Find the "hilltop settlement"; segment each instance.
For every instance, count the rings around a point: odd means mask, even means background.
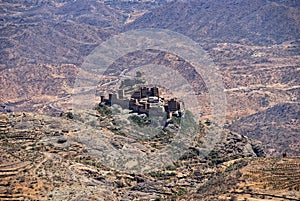
[[[101,100],[100,104],[104,105],[111,106],[115,104],[120,106],[124,109],[128,109],[135,113],[141,114],[145,114],[149,116],[153,114],[161,114],[166,113],[168,118],[172,118],[173,115],[180,117],[183,111],[183,103],[176,98],[171,98],[169,101],[162,96],[158,87],[151,87],[151,88],[143,86],[133,92],[129,98],[125,95],[124,90],[118,90],[117,93],[113,93],[109,94],[108,99],[103,95],[101,95]]]

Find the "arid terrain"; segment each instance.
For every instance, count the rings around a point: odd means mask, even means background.
[[[175,1],[170,0],[116,1],[101,0],[9,1],[0,1],[0,148],[0,200],[249,200],[300,200],[300,148],[300,105],[300,3],[295,0],[269,0]],[[116,83],[122,79],[129,77],[145,66],[157,73],[164,68],[174,71],[184,78],[196,94],[200,118],[197,134],[191,145],[178,160],[160,170],[144,173],[120,170],[105,163],[100,155],[102,142],[107,142],[117,152],[126,149],[145,154],[155,153],[163,148],[174,139],[169,133],[179,126],[170,124],[167,131],[150,140],[140,140],[133,137],[134,128],[118,128],[116,117],[95,108],[100,100],[100,91],[89,110],[74,111],[74,106],[92,92],[90,85],[91,79],[100,85],[96,88],[110,92],[116,89]],[[95,75],[82,67],[98,46],[112,37],[132,30],[149,28],[170,30],[188,37],[198,43],[214,64],[222,80],[226,97],[223,104],[226,109],[224,125],[215,125],[213,114],[210,90],[204,77],[195,73],[193,65],[174,53],[158,49],[138,50],[127,54],[115,60],[102,75]],[[220,128],[223,137],[208,154],[202,155],[201,146],[208,132]],[[87,88],[76,89],[77,80],[86,81]],[[159,74],[161,80],[172,80],[167,71]],[[179,90],[180,95],[186,95]]]
[[[122,143],[121,139],[126,137],[117,132],[110,132],[103,123],[97,122],[98,126],[90,126],[91,120],[88,113],[81,113],[79,117],[71,118],[67,115],[62,117],[52,117],[28,113],[17,113],[1,116],[1,178],[1,200],[69,200],[149,200],[153,199],[174,200],[230,200],[234,199],[243,200],[296,200],[299,196],[299,168],[300,164],[299,157],[287,158],[257,158],[265,155],[261,143],[251,140],[236,133],[225,131],[227,137],[215,147],[209,155],[202,159],[197,153],[198,142],[175,163],[168,166],[163,170],[139,174],[115,170],[100,163],[93,151],[94,147],[86,138],[95,139],[99,133],[109,137],[116,150],[121,147],[115,143]],[[199,133],[203,134],[213,125],[203,122]],[[134,141],[127,145],[137,147]],[[95,134],[82,136],[83,132]]]

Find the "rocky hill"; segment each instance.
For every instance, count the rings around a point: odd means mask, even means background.
[[[96,147],[91,146],[90,138],[96,140],[99,134],[108,136],[115,149],[121,149],[116,144],[120,144],[119,139],[127,136],[117,132],[107,130],[102,117],[98,119],[88,113],[83,112],[78,114],[67,114],[62,117],[52,117],[27,113],[12,113],[8,115],[1,115],[0,124],[1,161],[0,170],[1,181],[0,186],[1,191],[0,200],[20,200],[24,199],[35,200],[76,200],[80,199],[89,200],[100,200],[104,199],[115,200],[197,200],[230,200],[234,197],[266,200],[270,198],[285,200],[296,200],[299,195],[299,158],[268,159],[258,158],[257,154],[263,158],[264,154],[261,144],[244,136],[224,130],[227,136],[223,141],[217,144],[211,153],[204,158],[198,154],[197,142],[177,161],[163,169],[142,174],[117,170],[101,163],[99,158],[92,153]],[[127,140],[126,146],[137,148],[142,146],[136,146],[143,141]],[[203,122],[199,134],[204,134],[213,124]],[[93,134],[88,136],[81,131]],[[269,176],[273,174],[273,180]],[[85,140],[86,136],[90,140]]]
[[[1,4],[1,43],[0,42],[1,56],[0,60],[1,68],[13,67],[28,64],[58,64],[65,63],[80,64],[85,56],[95,47],[105,39],[116,32],[125,19],[125,16],[105,6],[103,2],[93,1],[53,1],[49,2],[39,1],[23,1],[10,2],[2,1]]]
[[[1,70],[1,75],[0,80],[1,84],[0,93],[1,93],[0,100],[0,105],[11,111],[27,111],[52,114],[58,111],[52,108],[51,110],[50,103],[55,101],[72,93],[72,89],[76,74],[79,69],[77,66],[70,64],[58,65],[41,64],[37,65],[27,65],[15,67],[11,69],[10,68]]]
[[[50,199],[59,200],[67,199],[67,197],[78,200],[84,191],[89,200],[94,196],[98,196],[98,200],[106,197],[111,199],[120,198],[123,200],[131,200],[135,197],[146,199],[164,197],[177,197],[192,191],[208,179],[213,178],[216,172],[209,170],[210,169],[221,171],[223,162],[244,157],[256,157],[255,152],[250,148],[255,143],[239,135],[233,134],[229,134],[226,140],[231,143],[224,144],[216,147],[214,154],[210,154],[207,159],[198,157],[195,148],[184,155],[177,164],[161,172],[151,172],[148,174],[137,175],[132,173],[120,172],[111,168],[101,165],[91,151],[91,147],[88,141],[84,141],[80,133],[87,125],[90,132],[96,132],[95,128],[81,122],[83,120],[67,117],[54,117],[40,116],[27,113],[21,114],[1,115],[1,152],[3,156],[1,160],[1,199],[20,199],[25,198],[46,200]],[[105,132],[105,135],[111,135],[110,138],[114,143],[118,143],[117,138],[118,134],[105,131],[105,128],[101,128],[101,132]],[[136,142],[126,145],[136,147]],[[105,191],[98,190],[93,194],[95,188],[99,188]],[[86,119],[87,116],[81,114],[81,118]],[[195,173],[200,172],[207,171],[207,173]],[[226,146],[226,151],[221,147]]]
[[[1,11],[0,18],[1,18],[0,35],[1,33],[0,46],[1,51],[0,58],[0,69],[4,68],[30,64],[75,64],[80,65],[85,57],[97,46],[112,35],[118,33],[121,27],[128,21],[132,21],[146,12],[165,3],[164,1],[129,2],[121,1],[99,1],[95,0],[79,1],[74,0],[70,1],[60,0],[50,1],[23,1],[0,1]]]
[[[291,103],[287,104],[279,104],[264,111],[242,118],[230,125],[230,129],[245,135],[251,138],[258,139],[262,141],[267,152],[269,156],[277,156],[281,154],[285,153],[292,156],[297,156],[300,154],[299,145],[299,135],[300,131],[299,124],[299,119],[300,113],[299,104],[294,104]]]
[[[150,28],[156,28],[169,29],[181,33],[190,37],[199,42],[211,41],[226,42],[236,42],[261,45],[266,44],[274,44],[283,42],[289,40],[294,40],[299,38],[299,3],[292,1],[295,3],[283,3],[280,1],[271,1],[259,0],[253,1],[245,0],[239,1],[235,0],[209,1],[173,1],[144,15],[127,26],[125,29]],[[293,2],[291,1],[282,1],[285,2]]]

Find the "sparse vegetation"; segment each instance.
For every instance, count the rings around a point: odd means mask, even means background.
[[[70,119],[74,119],[74,114],[71,112],[67,112],[66,115],[66,117]]]
[[[172,117],[171,122],[169,122],[175,124],[180,125],[181,121],[181,117],[173,116]]]
[[[162,180],[168,179],[168,178],[176,176],[176,173],[174,172],[153,172],[149,173],[150,175],[150,176],[161,179]]]
[[[105,166],[90,154],[79,141],[75,143],[72,139],[68,139],[68,143],[59,144],[57,140],[65,138],[60,133],[70,133],[67,129],[47,127],[47,123],[43,123],[43,127],[36,132],[41,136],[55,137],[55,140],[38,142],[37,138],[28,138],[28,135],[36,135],[35,132],[26,132],[21,135],[27,140],[20,143],[16,143],[14,138],[0,139],[5,143],[18,144],[19,148],[15,148],[8,146],[2,148],[2,153],[6,153],[3,158],[12,157],[12,164],[20,163],[29,168],[20,171],[15,178],[22,178],[22,185],[24,188],[17,190],[23,192],[29,189],[47,197],[45,193],[46,189],[51,190],[55,188],[59,189],[61,185],[76,184],[72,177],[93,181],[97,180],[104,183],[113,179],[119,187],[120,193],[131,191],[126,189],[131,189],[136,188],[135,192],[140,190],[136,186],[141,185],[143,192],[157,195],[157,198],[166,199],[183,199],[196,189],[198,189],[197,193],[193,195],[208,197],[216,195],[224,195],[240,197],[245,193],[249,193],[254,197],[263,197],[269,198],[272,196],[265,194],[255,194],[256,190],[248,186],[244,187],[240,186],[241,194],[232,194],[228,193],[236,184],[236,182],[244,182],[255,181],[264,186],[266,191],[270,189],[286,189],[290,191],[295,191],[299,190],[297,180],[291,179],[297,177],[298,162],[287,162],[285,167],[281,161],[275,162],[266,162],[273,165],[269,167],[265,165],[263,170],[251,167],[251,160],[246,158],[233,161],[229,161],[232,159],[229,151],[239,150],[247,140],[237,136],[229,132],[228,139],[224,145],[219,145],[210,154],[206,159],[199,158],[199,149],[191,147],[189,150],[194,152],[187,157],[183,158],[168,166],[163,170],[151,172],[146,176],[127,173],[120,173]],[[134,141],[149,146],[152,142],[161,150],[161,143],[166,139],[171,136],[172,132],[165,128],[161,134],[154,139]],[[59,121],[69,122],[69,124],[78,124],[77,121],[59,118]],[[18,131],[14,127],[8,135],[19,136]],[[281,179],[276,180],[269,180],[269,173]],[[75,173],[70,177],[66,171],[69,167]],[[0,165],[0,176],[6,171],[6,167],[2,170]],[[169,188],[165,188],[161,186],[161,181],[166,186],[172,186]],[[232,142],[241,143],[236,147],[233,146]],[[202,124],[201,128],[204,133],[206,125]],[[244,169],[250,167],[250,171],[246,173]],[[6,188],[7,184],[4,183],[0,188]],[[287,157],[279,160],[292,160]],[[10,184],[9,187],[13,189],[15,184]],[[244,155],[233,155],[240,158]],[[224,161],[228,161],[229,165],[225,165]],[[97,190],[93,190],[92,193],[97,193]],[[40,187],[41,182],[45,187]],[[38,178],[37,181],[30,178]],[[115,196],[122,196],[119,193]],[[51,128],[51,132],[46,130]],[[4,152],[6,148],[9,152]],[[153,179],[149,183],[149,178]],[[29,115],[27,117],[31,122]],[[20,167],[15,165],[11,167]],[[45,191],[39,191],[41,188]],[[226,148],[221,147],[227,145]],[[53,193],[53,197],[57,196]],[[258,160],[253,159],[254,162]]]
[[[106,105],[101,104],[95,109],[102,115],[104,115],[110,117],[112,115],[112,111],[110,107]]]
[[[84,121],[81,116],[80,114],[75,114],[72,112],[68,112],[64,115],[69,119],[75,120],[79,121],[84,122]]]
[[[300,50],[299,1],[295,0],[222,1],[208,0],[189,1],[157,0],[98,0],[80,1],[56,0],[52,1],[6,0],[0,2],[1,13],[0,64],[1,73],[0,128],[0,200],[165,200],[242,201],[251,200],[298,201],[300,196],[299,99],[299,54]],[[197,101],[190,105],[193,112],[188,111],[179,119],[174,112],[171,122],[164,123],[165,117],[156,119],[134,114],[118,108],[101,105],[97,106],[98,114],[79,113],[68,109],[86,99],[93,92],[92,85],[100,81],[97,89],[110,93],[121,85],[127,98],[140,85],[147,85],[146,81],[163,87],[165,91],[188,98],[194,93]],[[207,134],[218,126],[213,114],[225,115],[227,129],[223,129],[224,138],[216,144],[207,144],[212,151],[208,155],[202,151],[206,139],[214,141],[214,131],[211,139]],[[189,57],[195,53],[186,51],[190,43],[173,40],[173,36],[179,36],[184,35],[182,39],[194,40],[193,47],[201,43],[201,73]],[[138,30],[146,38],[148,33],[146,26],[157,32],[144,40],[132,36],[133,41],[117,39]],[[112,56],[98,62],[98,44],[105,50],[113,43],[121,46],[105,52]],[[187,151],[182,151],[176,140],[185,135],[190,136],[191,142],[187,146]],[[165,28],[181,34],[172,33],[163,43],[151,39],[163,40],[166,35],[156,35]],[[170,144],[178,145],[175,149],[180,156],[179,160],[167,152]],[[154,172],[152,165],[159,161],[172,164]],[[136,171],[143,162],[149,163],[151,173]],[[215,98],[222,98],[226,111],[215,107]],[[106,60],[110,65],[101,76],[92,74],[104,70]],[[212,78],[221,79],[225,86],[217,86]],[[138,50],[124,55],[118,55],[131,48]],[[193,114],[199,115],[201,123],[194,122]],[[160,153],[167,153],[170,159],[164,160]],[[163,48],[169,43],[180,48]],[[143,137],[143,130],[149,130],[149,136]],[[141,112],[149,106],[145,105],[135,112]],[[213,64],[221,75],[214,74]],[[226,93],[226,98],[219,96],[221,92]],[[143,49],[152,44],[153,49]],[[156,46],[166,50],[154,50]],[[185,82],[177,82],[181,76]],[[164,95],[162,102],[170,97]],[[123,166],[120,171],[115,165]],[[183,56],[185,52],[189,54],[188,58]],[[160,66],[168,67],[159,71]],[[141,155],[136,161],[135,154]],[[112,147],[112,151],[102,152]],[[137,70],[146,69],[145,73]]]
[[[151,124],[151,119],[149,118],[145,115],[136,115],[134,114],[129,116],[129,120],[130,120],[137,125],[141,127],[147,126],[147,125]]]

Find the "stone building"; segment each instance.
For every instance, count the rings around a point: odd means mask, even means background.
[[[130,99],[126,99],[125,95],[123,90],[119,90],[118,93],[113,94],[109,94],[109,98],[107,99],[103,96],[101,96],[101,103],[107,105],[111,106],[114,104],[120,105],[124,109],[128,109],[140,114],[145,114],[148,116],[151,114],[157,113],[161,114],[165,113],[169,119],[172,115],[181,116],[181,105],[177,98],[173,98],[169,100],[165,100],[164,98],[160,96],[160,91],[158,87],[154,87],[150,88],[146,87],[141,87],[140,89],[133,92]]]

